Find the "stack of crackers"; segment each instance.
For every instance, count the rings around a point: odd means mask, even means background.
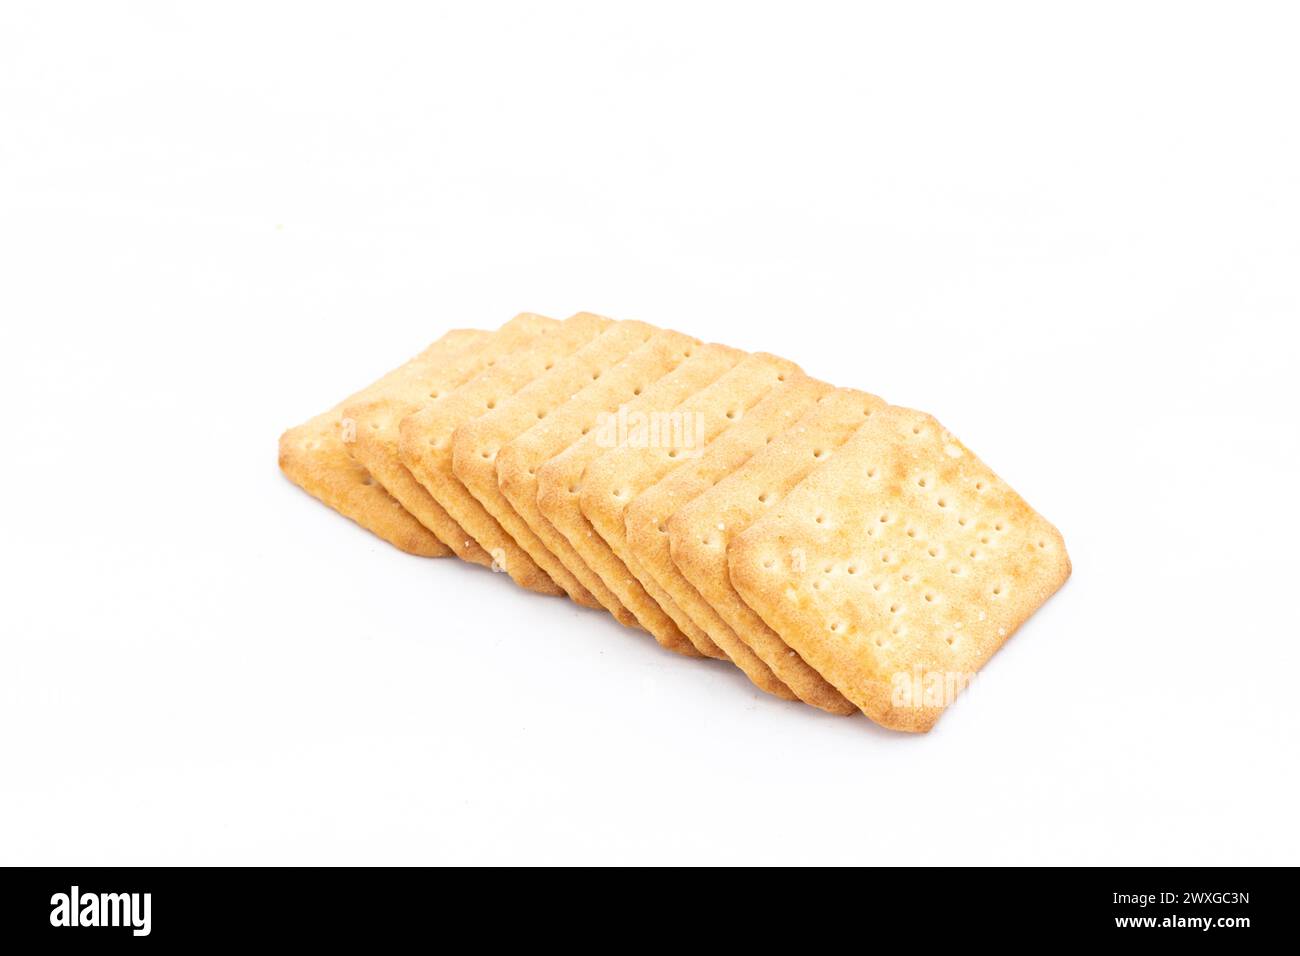
[[[679,654],[729,661],[765,692],[836,714],[863,713],[881,726],[925,732],[997,648],[1066,581],[1071,566],[1060,533],[931,416],[811,378],[790,360],[699,341],[679,332],[583,313],[559,321],[528,313],[494,331],[452,330],[398,369],[280,438],[280,467],[301,488],[404,551],[426,557],[454,556],[502,572],[523,588],[603,610]]]

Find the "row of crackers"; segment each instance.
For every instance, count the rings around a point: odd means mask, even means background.
[[[1060,534],[930,415],[886,404],[874,395],[817,381],[787,359],[708,343],[652,325],[582,313],[560,321],[525,312],[495,331],[452,330],[409,362],[280,438],[280,466],[289,478],[318,499],[406,552],[431,557],[450,555],[503,572],[523,588],[606,610],[623,625],[644,630],[672,652],[733,662],[763,691],[840,715],[861,712],[886,727],[926,731],[987,659],[1069,577],[1070,563]]]

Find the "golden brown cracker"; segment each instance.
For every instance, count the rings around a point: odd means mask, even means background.
[[[588,567],[592,569],[645,629],[651,632],[664,646],[689,656],[698,656],[699,652],[590,525],[580,507],[579,499],[587,466],[611,446],[618,444],[629,421],[661,409],[671,409],[716,380],[744,357],[745,353],[721,345],[708,344],[689,349],[684,360],[668,373],[647,387],[632,401],[621,406],[613,415],[605,415],[599,425],[537,470],[537,502],[539,511],[557,532],[563,535]]]
[[[647,417],[644,442],[629,432],[629,440],[606,452],[587,467],[579,503],[589,522],[614,553],[701,654],[725,660],[726,655],[645,570],[627,546],[625,527],[626,508],[639,494],[691,458],[701,455],[709,443],[736,423],[774,387],[800,371],[794,363],[763,353],[750,355],[702,391],[673,408],[652,409]]]
[[[668,522],[669,546],[674,563],[737,638],[750,647],[803,702],[840,716],[854,713],[858,709],[784,643],[742,599],[731,585],[726,558],[728,543],[768,509],[774,506],[816,466],[830,457],[883,403],[878,397],[852,389],[837,389],[822,396],[797,422],[730,475],[678,511]]]
[[[640,324],[628,324],[642,329],[640,340],[602,335],[489,413],[457,429],[454,446],[454,471],[464,484],[540,567],[568,589],[571,583],[580,586],[622,623],[636,627],[635,618],[563,538],[541,517],[536,504],[536,471],[540,465],[582,437],[603,413],[609,412],[675,367],[698,342],[685,335]]]
[[[930,415],[888,405],[876,411],[841,448],[779,503],[733,540],[728,553],[730,577],[739,594],[797,653],[876,723],[893,729],[922,732],[931,728],[953,697],[1017,628],[1063,584],[1071,570],[1061,534]]]
[[[492,558],[461,528],[415,479],[398,458],[399,421],[475,376],[500,358],[560,328],[560,322],[531,313],[521,313],[494,332],[477,348],[465,351],[433,369],[426,375],[401,377],[369,391],[367,395],[346,405],[343,414],[353,440],[346,445],[351,454],[402,506],[428,528],[461,559],[488,566]]]
[[[544,594],[564,594],[563,589],[538,567],[454,476],[452,461],[452,438],[457,427],[488,411],[603,332],[619,327],[608,319],[588,313],[580,313],[563,321],[559,328],[530,345],[497,360],[489,369],[400,421],[399,458],[437,503],[493,558],[493,569],[503,570],[521,586]]]
[[[701,457],[690,459],[634,499],[625,511],[626,544],[641,567],[648,572],[682,611],[761,689],[789,700],[796,696],[746,644],[741,641],[677,569],[670,554],[667,522],[675,512],[721,480],[792,425],[804,412],[833,387],[803,375],[792,375],[783,383],[767,392],[766,396],[705,448]]]
[[[343,440],[343,411],[346,406],[395,381],[426,374],[480,346],[491,333],[474,330],[451,330],[414,358],[323,413],[285,432],[279,440],[279,465],[289,479],[322,502],[402,550],[420,556],[436,557],[451,554],[446,545],[411,515],[350,454]]]

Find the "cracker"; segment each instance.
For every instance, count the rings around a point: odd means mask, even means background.
[[[522,587],[546,594],[561,594],[565,591],[540,569],[454,476],[452,465],[452,437],[457,427],[486,412],[603,332],[619,327],[609,319],[582,312],[561,322],[560,327],[531,345],[498,360],[488,370],[403,419],[400,424],[399,458],[437,503],[493,558],[493,570],[503,570]]]
[[[788,700],[796,696],[747,645],[742,642],[676,568],[671,556],[666,522],[678,510],[746,462],[753,455],[793,424],[800,415],[833,387],[803,375],[794,375],[773,389],[738,422],[708,445],[700,457],[686,462],[635,499],[626,509],[625,526],[627,545],[634,557],[685,614],[761,689]]]
[[[728,555],[731,580],[740,594],[789,645],[872,720],[892,729],[922,732],[931,728],[955,694],[1004,642],[1068,577],[1071,565],[1059,532],[928,414],[889,406],[875,412],[832,458],[815,469],[794,491],[732,542]]]
[[[399,421],[473,377],[502,357],[560,328],[559,321],[524,312],[506,323],[477,348],[465,352],[431,370],[430,374],[398,378],[370,391],[365,397],[349,403],[343,411],[344,421],[350,424],[347,434],[354,439],[347,445],[351,455],[409,512],[463,560],[488,566],[492,559],[419,484],[398,458]]]
[[[611,411],[681,363],[687,351],[701,343],[682,334],[641,325],[642,338],[630,341],[627,336],[601,336],[485,415],[457,429],[454,444],[454,471],[458,478],[539,566],[568,589],[577,584],[625,625],[636,626],[635,618],[563,538],[541,518],[536,505],[536,468],[576,441],[596,424],[599,415]]]
[[[763,513],[774,506],[814,468],[848,439],[883,402],[875,396],[849,389],[840,389],[827,393],[786,432],[777,437],[742,466],[674,514],[668,521],[669,547],[674,563],[731,632],[744,643],[804,702],[834,714],[847,715],[858,709],[794,652],[738,595],[730,582],[726,556],[729,542]]]
[[[659,409],[671,408],[719,378],[745,356],[743,352],[720,345],[707,344],[687,351],[685,359],[671,372],[656,381],[632,401],[621,406],[614,416],[605,416],[600,425],[541,467],[537,474],[537,506],[543,517],[566,539],[588,567],[592,569],[645,629],[656,635],[664,646],[692,657],[700,653],[589,524],[580,507],[579,499],[587,466],[604,452],[611,442],[617,443],[619,425]]]
[[[474,330],[451,330],[414,358],[323,413],[285,432],[279,440],[279,465],[287,477],[317,499],[403,551],[420,556],[437,557],[451,554],[446,545],[411,515],[362,466],[353,460],[343,440],[342,421],[345,406],[394,381],[428,372],[481,345],[491,333]]]

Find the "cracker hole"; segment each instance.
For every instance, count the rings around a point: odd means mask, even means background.
[[[599,379],[602,373],[598,370],[592,373],[592,380],[594,381]]]
[[[773,568],[775,563],[773,559],[767,559],[763,561],[762,565],[765,569],[769,569]]]
[[[932,603],[934,599],[934,594],[927,592],[924,596],[924,600],[927,602]]]
[[[830,626],[830,631],[838,633],[841,628],[840,622],[833,622]]]
[[[728,410],[726,413],[726,418],[730,420],[734,420],[737,415],[736,411],[732,410]]]
[[[952,646],[955,644],[955,639],[952,635],[948,635],[945,639],[947,645]]]
[[[544,370],[547,371],[553,369],[555,363],[553,361],[548,363],[544,366]]]
[[[978,553],[976,549],[971,549],[968,553],[968,557],[975,559],[978,557]]]
[[[568,493],[571,495],[575,495],[577,492],[577,485],[571,484],[568,488]]]
[[[937,502],[939,508],[943,508],[947,507],[946,499],[940,497]]]
[[[828,564],[823,567],[823,574],[831,574],[833,571],[833,564]]]
[[[985,484],[981,481],[976,481],[975,487],[977,491],[983,490]]]
[[[902,575],[902,580],[906,583],[912,581],[912,576],[909,572]]]
[[[584,426],[581,430],[581,435],[585,436],[590,432],[590,426]]]
[[[659,534],[666,534],[668,529],[664,523],[659,524],[657,529]]]
[[[916,532],[914,528],[908,528],[906,533],[909,538],[916,538]]]
[[[668,451],[667,457],[671,459],[675,459],[678,455],[678,451],[675,449],[673,449]]]
[[[963,516],[958,518],[958,522],[960,526],[966,526],[966,518]]]
[[[957,575],[961,573],[961,567],[957,565],[953,565],[948,568],[951,575]]]
[[[850,564],[846,569],[848,574],[852,575],[856,575],[858,571],[858,566],[854,564]]]
[[[930,547],[932,548],[927,549],[927,552],[930,557],[937,557],[938,552],[936,548]]]
[[[544,419],[547,415],[547,410],[539,410],[536,414],[536,416],[539,420]]]
[[[1000,585],[995,585],[992,590],[992,593],[995,597],[1000,595],[1002,593],[1002,589]]]
[[[783,382],[786,380],[786,376],[783,372],[782,374],[778,374],[777,379],[778,382]]]
[[[642,393],[642,387],[639,386],[634,389],[632,394],[635,396],[640,396]]]
[[[429,393],[429,398],[433,399],[437,399],[440,395],[439,391],[435,390],[435,391]]]
[[[820,459],[824,453],[823,449],[818,448],[813,451],[813,455],[814,459]]]
[[[820,525],[824,523],[825,519],[824,514],[819,513],[815,518],[816,523]]]
[[[924,488],[927,486],[927,482],[925,478],[920,478],[922,479],[918,479],[917,484],[919,487]]]
[[[1045,541],[1039,540],[1037,543],[1037,547],[1041,549],[1045,549],[1046,545]]]
[[[758,501],[761,503],[766,503],[768,500],[768,493],[765,492],[758,495]]]
[[[489,399],[485,404],[486,408],[490,410],[495,409],[496,405],[496,399]]]
[[[882,513],[879,517],[879,522],[883,524],[889,522],[890,518],[888,513]]]
[[[490,459],[494,453],[488,449],[484,449],[481,453],[482,459]]]
[[[995,531],[1002,532],[1004,528],[1003,523],[999,522],[994,525]]]
[[[866,473],[868,478],[875,478],[877,474],[877,470],[874,466],[870,468],[868,468]]]

